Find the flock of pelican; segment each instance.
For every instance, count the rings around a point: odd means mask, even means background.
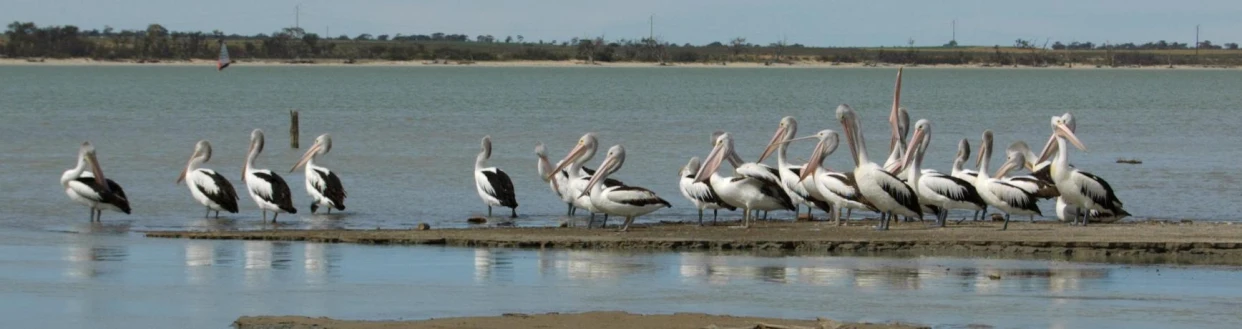
[[[1057,218],[1078,225],[1114,221],[1129,215],[1106,180],[1068,165],[1068,143],[1085,152],[1086,146],[1075,136],[1075,120],[1070,112],[1050,119],[1051,134],[1040,155],[1036,155],[1025,142],[1017,141],[1005,150],[1006,160],[996,172],[989,172],[994,132],[984,130],[975,170],[963,169],[970,156],[969,140],[962,139],[950,173],[923,168],[924,156],[932,138],[932,122],[924,118],[916,122],[911,136],[908,111],[900,103],[902,73],[899,68],[889,120],[892,131],[889,156],[882,165],[869,160],[857,113],[848,105],[840,105],[835,113],[849,146],[854,169],[837,173],[823,166],[823,161],[837,149],[841,133],[829,129],[796,139],[797,120],[785,116],[757,162],[745,162],[734,150],[734,141],[726,131],[712,133],[713,148],[702,162],[695,156],[679,171],[681,194],[696,206],[701,226],[705,210],[713,210],[713,224],[720,209],[743,210],[742,226],[748,228],[760,211],[793,210],[797,218],[801,206],[828,212],[835,224],[842,224],[842,210],[848,222],[853,210],[868,210],[881,213],[878,230],[887,230],[895,217],[922,220],[925,213],[935,216],[937,226],[944,227],[950,210],[975,211],[977,220],[991,207],[1005,214],[1003,229],[1007,229],[1011,215],[1042,216],[1038,200],[1056,198]],[[552,166],[543,143],[536,144],[537,171],[566,206],[571,217],[578,208],[604,215],[604,227],[608,215],[624,217],[623,232],[638,217],[671,205],[650,190],[607,178],[620,170],[625,160],[625,147],[612,145],[597,172],[584,166],[597,152],[598,136],[594,132],[583,135],[567,156]],[[485,137],[476,166],[476,186],[490,213],[491,206],[517,207],[511,180],[499,169],[482,165],[491,153],[490,137]],[[788,143],[810,139],[819,141],[806,164],[791,164],[786,155]],[[733,168],[733,175],[722,176],[717,171],[726,159]],[[761,163],[774,153],[778,164],[775,168]],[[1008,175],[1022,168],[1031,171],[1030,175]]]
[[[908,110],[900,106],[902,70],[898,70],[889,124],[892,131],[889,156],[881,165],[869,159],[857,112],[843,103],[834,112],[843,132],[826,129],[805,137],[797,137],[797,121],[792,117],[781,118],[777,130],[756,162],[746,162],[735,151],[732,135],[718,130],[711,135],[712,149],[702,161],[693,156],[679,172],[681,194],[697,207],[700,226],[706,210],[713,210],[713,224],[720,209],[743,210],[742,227],[749,227],[760,212],[791,210],[799,217],[802,205],[807,207],[808,218],[815,208],[827,212],[838,226],[849,220],[854,209],[880,212],[879,230],[887,230],[895,217],[922,220],[925,214],[934,215],[936,226],[945,227],[949,210],[974,211],[978,220],[990,207],[1004,213],[1006,229],[1011,215],[1041,216],[1038,200],[1056,198],[1057,217],[1076,225],[1112,221],[1129,215],[1106,180],[1068,165],[1069,145],[1085,151],[1087,147],[1075,136],[1075,118],[1069,113],[1050,118],[1051,134],[1041,153],[1036,155],[1025,142],[1017,141],[1005,150],[1006,160],[994,174],[988,170],[993,151],[993,131],[983,131],[975,170],[963,169],[970,156],[969,140],[961,140],[949,173],[924,168],[924,157],[932,138],[932,121],[919,119],[910,131]],[[604,215],[603,228],[609,215],[626,219],[619,229],[626,232],[636,218],[672,205],[652,191],[609,178],[621,169],[627,157],[623,145],[611,146],[597,171],[586,167],[598,150],[598,135],[592,132],[584,134],[564,158],[552,164],[542,143],[536,144],[537,169],[540,176],[566,205],[570,217],[580,208],[590,212],[589,228],[596,214]],[[79,150],[77,166],[62,175],[61,183],[70,198],[89,207],[92,221],[98,221],[104,210],[131,213],[122,186],[104,176],[92,145],[85,141]],[[201,167],[212,158],[212,144],[200,140],[176,182],[185,181],[193,198],[206,208],[206,216],[223,211],[237,214],[239,197],[228,179],[214,170]],[[263,132],[253,130],[241,178],[266,222],[269,211],[273,223],[280,213],[296,213],[289,187],[281,177],[271,170],[257,168],[255,162],[264,146]],[[344,210],[345,191],[337,175],[314,161],[331,150],[331,137],[324,133],[289,171],[305,166],[306,191],[312,199],[309,209],[313,213],[319,208]],[[491,136],[484,136],[474,169],[477,192],[491,215],[493,207],[508,207],[515,218],[518,205],[512,180],[499,168],[485,166],[492,153]],[[836,173],[822,163],[837,150],[842,133],[847,140],[854,169]],[[792,164],[787,157],[788,144],[802,140],[818,141],[807,163]],[[724,176],[717,171],[727,159],[733,174]],[[776,159],[776,168],[762,163],[772,154]],[[1030,175],[1008,175],[1020,169],[1031,171]]]
[[[90,208],[92,222],[99,221],[103,210],[112,210],[129,214],[131,210],[124,191],[118,183],[105,177],[98,162],[93,145],[89,142],[84,142],[79,149],[77,167],[64,172],[60,180],[69,198]],[[217,218],[220,211],[237,214],[239,197],[231,182],[217,171],[201,167],[212,158],[212,146],[207,140],[199,140],[186,166],[175,181],[179,184],[184,180],[194,200],[206,208],[205,218],[214,212]],[[291,191],[285,180],[272,170],[256,168],[255,162],[264,146],[264,136],[261,130],[255,129],[251,134],[249,149],[243,168],[242,179],[250,196],[262,212],[263,220],[267,221],[267,213],[272,212],[271,221],[275,222],[280,213],[294,214],[298,211],[293,205]],[[312,213],[324,206],[330,214],[332,209],[344,210],[345,191],[338,177],[330,170],[315,163],[315,159],[330,152],[332,144],[330,135],[324,134],[317,137],[314,144],[290,170],[292,172],[300,167],[305,167],[306,190],[312,200],[309,208]]]

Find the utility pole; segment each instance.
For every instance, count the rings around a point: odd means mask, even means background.
[[[1197,24],[1196,27],[1196,40],[1195,38],[1196,44],[1195,48],[1196,50],[1195,54],[1197,58],[1199,54],[1200,42],[1200,25]]]
[[[956,45],[956,19],[953,19],[951,23],[952,35],[951,41]]]
[[[295,5],[295,28],[300,28],[300,4],[296,4],[298,5]]]
[[[649,39],[654,41],[654,16],[652,13],[649,18]]]

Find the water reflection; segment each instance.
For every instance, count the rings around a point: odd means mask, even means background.
[[[327,249],[331,248],[332,244],[314,243],[305,243],[303,253],[303,265],[306,283],[311,284],[323,284],[327,282],[327,278],[331,264],[327,256]]]
[[[474,251],[475,280],[480,283],[492,281],[502,281],[507,282],[513,280],[513,259],[509,250],[492,250],[484,248],[479,248]]]
[[[128,255],[128,245],[123,242],[111,241],[109,236],[90,234],[73,234],[69,243],[64,245],[64,255],[62,259],[71,264],[65,268],[65,276],[73,278],[94,278],[107,272],[101,262],[117,262],[124,261]]]
[[[649,257],[633,258],[620,253],[614,253],[587,251],[566,251],[564,260],[557,260],[557,267],[563,269],[568,279],[573,280],[604,281],[613,281],[626,275],[641,272],[654,266]],[[634,263],[635,259],[644,263]]]
[[[192,240],[186,242],[185,247],[185,260],[187,279],[188,283],[194,285],[205,285],[210,283],[212,266],[216,257],[212,241]]]

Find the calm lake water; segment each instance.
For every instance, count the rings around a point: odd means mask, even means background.
[[[895,69],[531,68],[430,67],[240,67],[217,72],[208,67],[58,67],[0,66],[0,203],[0,314],[22,327],[168,327],[187,323],[219,329],[240,314],[293,314],[368,319],[619,309],[637,312],[687,311],[871,321],[904,320],[954,327],[977,323],[1014,327],[1166,327],[1174,325],[1239,327],[1237,268],[1097,265],[1055,262],[921,258],[777,257],[433,248],[393,248],[292,243],[160,240],[139,238],[136,231],[159,229],[247,229],[261,226],[258,208],[243,196],[241,213],[207,221],[185,187],[173,182],[199,139],[212,141],[216,154],[206,166],[226,174],[238,187],[250,129],[265,129],[269,143],[258,164],[280,172],[291,184],[299,214],[280,217],[292,228],[406,228],[425,221],[436,227],[458,227],[486,210],[474,191],[472,167],[483,134],[494,137],[492,164],[512,175],[521,205],[517,225],[552,225],[563,220],[564,207],[535,173],[534,143],[546,142],[553,158],[561,158],[584,132],[598,131],[602,148],[590,165],[595,168],[609,145],[625,144],[630,158],[616,178],[652,189],[675,205],[638,220],[689,220],[695,212],[677,191],[677,170],[690,157],[707,155],[712,130],[729,130],[747,161],[756,158],[783,115],[797,117],[801,135],[840,127],[832,115],[836,106],[846,102],[859,111],[873,157],[882,159]],[[907,69],[902,100],[914,119],[931,119],[935,136],[925,166],[947,171],[959,138],[970,138],[976,148],[983,129],[995,130],[998,150],[1019,139],[1038,147],[1049,136],[1048,117],[1070,111],[1078,118],[1078,133],[1091,151],[1070,153],[1073,164],[1108,179],[1134,217],[1234,221],[1242,208],[1237,167],[1242,78],[1236,71],[1149,70],[929,69]],[[103,227],[88,226],[86,209],[68,200],[56,179],[74,164],[80,142],[93,141],[106,174],[126,187],[134,214],[105,213]],[[339,173],[349,194],[346,213],[310,216],[300,172],[284,174],[319,133],[332,133],[335,147],[321,162]],[[302,150],[287,148],[290,109],[301,110]],[[849,152],[843,147],[827,161],[834,168],[846,167]],[[812,144],[794,145],[791,158],[806,159]],[[1143,159],[1141,166],[1113,163],[1120,157]],[[998,151],[992,170],[1004,159]]]

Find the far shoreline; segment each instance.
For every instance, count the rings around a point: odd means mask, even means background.
[[[356,66],[361,67],[466,67],[577,68],[721,68],[823,69],[908,68],[958,69],[1083,70],[1239,70],[1242,66],[1210,66],[1190,65],[1128,66],[1111,67],[1076,63],[1072,65],[1042,66],[1014,65],[1001,66],[982,64],[939,64],[841,63],[810,61],[799,61],[783,63],[741,62],[713,63],[669,63],[665,65],[648,62],[597,62],[592,64],[577,60],[561,61],[543,61],[525,60],[501,61],[418,61],[360,60],[349,63],[340,59],[307,60],[297,61],[267,59],[233,61],[231,68],[250,66],[270,67],[275,66],[340,67]],[[153,66],[196,66],[215,67],[217,61],[200,59],[147,61],[127,60],[97,60],[85,58],[54,59],[0,58],[0,66]]]

